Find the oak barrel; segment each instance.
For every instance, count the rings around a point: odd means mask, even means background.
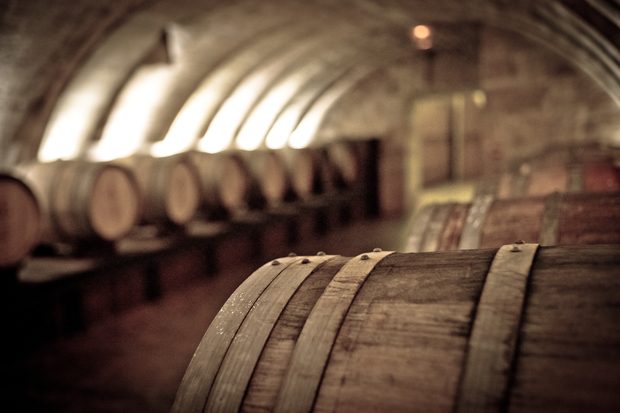
[[[303,200],[308,200],[318,195],[334,192],[346,186],[340,168],[330,160],[328,153],[325,147],[308,147],[299,149],[286,149],[282,151],[291,179],[291,184],[297,198]]]
[[[126,168],[116,165],[73,160],[75,161],[59,161],[48,163],[33,163],[20,166],[19,169],[37,196],[42,212],[43,226],[42,224],[42,243],[71,242],[79,240],[95,240],[114,241],[126,236],[139,220],[139,193],[134,176]]]
[[[523,240],[527,242],[538,242],[545,245],[588,244],[620,244],[620,192],[613,193],[556,193],[543,197],[536,197],[505,199],[496,199],[488,195],[477,196],[471,204],[461,203],[429,204],[422,208],[414,217],[408,231],[408,235],[403,251],[409,252],[454,250],[459,249],[491,248],[516,240]]]
[[[13,266],[19,264],[29,253],[39,241],[41,226],[41,218],[39,206],[35,196],[31,190],[22,180],[10,173],[0,172],[0,268]]]
[[[576,147],[547,153],[529,161],[521,163],[518,167],[506,173],[483,180],[478,189],[479,194],[489,194],[499,198],[504,198],[547,195],[554,192],[609,192],[620,191],[620,165],[616,159],[618,155],[599,147]]]
[[[306,412],[310,411],[373,412],[608,411],[620,410],[620,286],[620,250],[614,246],[539,247],[535,244],[518,244],[495,249],[423,253],[395,253],[375,251],[350,258],[336,256],[288,257],[264,265],[251,275],[226,302],[209,327],[195,353],[177,393],[173,412],[226,412],[243,411]]]
[[[172,226],[183,226],[194,218],[199,208],[201,200],[200,183],[197,170],[186,154],[158,158],[149,156],[135,155],[120,162],[128,164],[136,176],[142,196],[143,209],[142,214],[142,222],[152,224],[163,227]]]
[[[290,195],[291,185],[286,165],[279,151],[263,149],[249,151],[238,151],[251,174],[253,182],[250,198],[250,207],[255,208],[272,207],[277,206],[285,202]]]
[[[200,180],[204,209],[209,217],[229,217],[247,210],[252,186],[252,177],[246,164],[237,151],[225,151],[213,154],[197,152],[191,152],[190,158],[196,166]]]
[[[331,142],[325,147],[327,159],[334,167],[339,180],[344,187],[350,188],[356,186],[360,181],[362,177],[362,164],[361,155],[357,144],[359,143],[345,140]]]

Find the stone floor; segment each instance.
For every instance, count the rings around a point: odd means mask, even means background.
[[[100,323],[83,333],[56,341],[20,357],[6,357],[1,404],[7,412],[168,412],[172,403],[176,390],[193,352],[216,312],[240,282],[263,262],[257,261],[223,269],[215,276],[198,280],[184,288],[168,294],[156,302],[141,305]],[[336,230],[321,238],[307,240],[294,248],[299,255],[313,254],[318,251],[349,256],[380,247],[386,250],[399,248],[404,237],[405,225],[403,219],[384,219],[357,223]]]

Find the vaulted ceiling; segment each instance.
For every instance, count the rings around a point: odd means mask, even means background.
[[[542,1],[471,0],[467,1],[429,0],[268,0],[260,1],[136,0],[104,3],[96,0],[55,1],[33,0],[10,0],[0,5],[0,159],[7,163],[38,157],[43,160],[85,156],[98,160],[106,160],[144,150],[159,156],[194,147],[211,152],[233,146],[249,150],[264,144],[274,148],[285,145],[302,146],[312,140],[334,104],[371,76],[376,82],[389,81],[390,68],[416,67],[423,52],[414,50],[409,33],[412,26],[423,23],[446,28],[436,31],[435,47],[462,51],[475,47],[476,31],[470,29],[484,24],[509,30],[540,43],[579,67],[620,103],[620,3],[615,0],[564,0]],[[405,103],[415,89],[400,77],[394,91]]]

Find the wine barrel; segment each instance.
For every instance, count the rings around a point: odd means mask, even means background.
[[[238,152],[244,161],[251,174],[253,182],[249,203],[251,208],[275,207],[283,203],[289,198],[291,189],[291,184],[285,163],[278,151],[266,150],[243,151]]]
[[[39,206],[35,196],[27,185],[11,173],[1,172],[0,177],[0,268],[14,266],[20,263],[30,252],[39,241],[41,226],[41,218]]]
[[[248,209],[248,205],[252,184],[252,178],[249,170],[245,162],[237,152],[226,151],[213,154],[197,152],[191,153],[190,158],[196,166],[200,180],[204,209],[209,217],[228,217],[233,216]]]
[[[291,179],[291,184],[295,194],[298,199],[306,201],[318,195],[336,192],[346,186],[340,170],[335,163],[330,162],[326,148],[322,147],[309,147],[298,149],[286,149],[282,151]]]
[[[129,165],[136,177],[142,194],[143,204],[142,219],[143,223],[164,227],[173,226],[183,226],[195,217],[201,203],[200,183],[196,166],[183,154],[167,157],[158,158],[149,156],[135,155],[121,162]]]
[[[325,148],[327,157],[331,165],[333,165],[340,185],[346,188],[351,188],[357,185],[362,178],[362,173],[361,156],[357,147],[356,142],[342,140],[330,143]]]
[[[172,411],[177,413],[255,411],[292,412],[326,411],[349,412],[391,412],[610,411],[620,410],[620,287],[620,251],[616,246],[540,247],[535,244],[519,244],[494,249],[425,253],[370,252],[350,259],[336,256],[289,257],[259,267],[233,294],[214,319],[198,347],[179,388]]]
[[[37,197],[41,206],[43,222],[42,229],[42,243],[73,242],[80,240],[94,240],[115,241],[125,236],[135,225],[139,218],[139,192],[133,175],[126,168],[116,165],[88,162],[76,160],[72,161],[59,161],[48,163],[34,163],[23,165],[18,168],[24,175]]]
[[[478,188],[478,194],[482,195],[489,194],[501,199],[516,197],[547,195],[554,192],[609,192],[620,191],[620,167],[614,159],[614,155],[602,149],[587,147],[585,148],[574,148],[544,155],[537,159],[523,163],[515,170],[484,180]]]
[[[430,204],[421,209],[415,216],[410,227],[404,251],[411,252],[426,252],[459,249],[492,248],[518,239],[530,242],[538,242],[544,245],[581,244],[620,244],[620,192],[610,193],[553,194],[546,197],[533,197],[513,199],[495,199],[490,196],[477,196],[472,204],[456,203]]]

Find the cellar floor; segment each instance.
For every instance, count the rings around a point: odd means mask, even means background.
[[[36,412],[168,412],[172,403],[176,390],[191,357],[209,323],[225,300],[241,281],[263,262],[257,261],[223,269],[214,276],[198,280],[184,288],[168,293],[161,300],[140,305],[71,337],[60,339],[28,353],[27,356],[7,357],[3,370],[2,411]],[[305,241],[295,247],[295,252],[300,255],[314,254],[318,251],[350,256],[379,247],[386,249],[398,249],[406,228],[404,219],[381,219],[355,223],[338,229],[320,238]]]

